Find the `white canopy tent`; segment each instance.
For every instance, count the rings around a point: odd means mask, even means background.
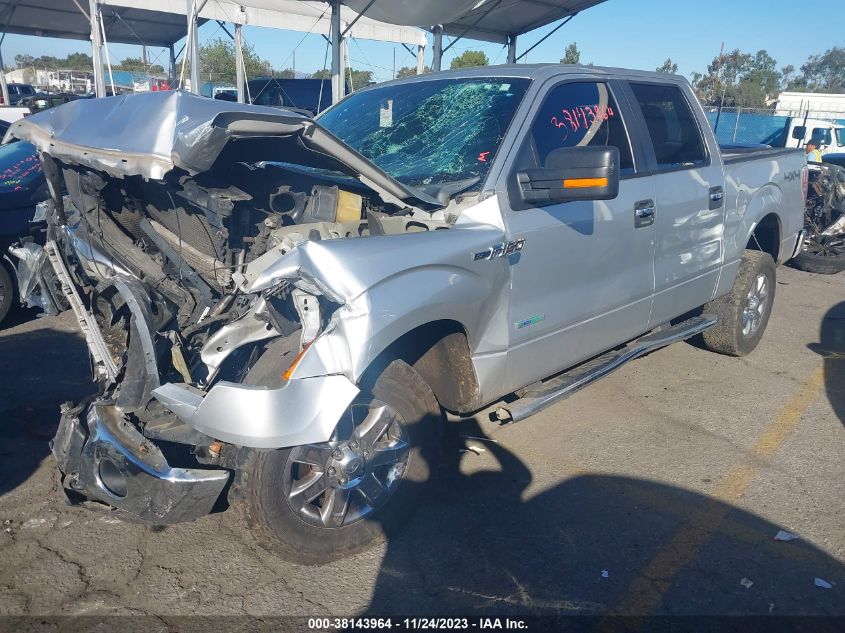
[[[332,49],[332,95],[335,102],[342,97],[344,90],[344,48],[347,37],[400,43],[407,48],[417,46],[417,73],[423,72],[426,35],[422,28],[430,29],[434,36],[433,70],[439,70],[443,53],[463,37],[508,44],[508,63],[515,63],[537,44],[517,56],[517,36],[557,21],[563,20],[539,41],[547,38],[580,11],[606,0],[177,0],[0,0],[0,29],[5,32],[92,40],[96,92],[99,97],[106,93],[101,56],[104,41],[170,46],[171,69],[174,65],[174,42],[186,37],[186,57],[191,63],[191,90],[199,93],[198,25],[209,20],[234,23],[238,94],[239,101],[244,101],[244,68],[242,54],[242,26],[249,25],[321,34],[329,39]],[[5,79],[0,72],[0,87],[8,104]],[[444,33],[455,38],[444,49],[443,42]]]
[[[241,61],[241,30],[244,25],[257,26],[319,34],[330,37],[332,52],[332,82],[333,102],[338,100],[343,96],[345,48],[346,37],[399,43],[408,46],[415,46],[417,54],[417,72],[424,70],[424,53],[427,40],[425,32],[413,26],[386,23],[373,19],[337,2],[324,2],[300,0],[99,0],[103,4],[132,8],[137,8],[187,16],[189,33],[186,53],[191,63],[191,90],[198,93],[199,79],[199,64],[196,20],[215,20],[234,23],[238,74],[239,101],[243,101],[243,65]]]

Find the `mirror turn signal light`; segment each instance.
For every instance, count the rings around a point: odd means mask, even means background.
[[[604,187],[608,186],[608,178],[603,177],[601,178],[579,178],[563,180],[563,188],[567,189],[572,188]]]

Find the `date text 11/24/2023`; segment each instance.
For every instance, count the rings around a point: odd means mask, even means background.
[[[387,630],[391,629],[402,630],[456,630],[460,629],[469,630],[525,630],[529,627],[524,619],[501,617],[448,618],[443,617],[384,618],[372,617],[360,618],[308,618],[308,630]]]

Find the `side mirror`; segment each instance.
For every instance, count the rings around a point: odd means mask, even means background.
[[[795,126],[792,131],[791,135],[793,139],[800,140],[804,140],[806,133],[806,126]]]
[[[521,201],[531,206],[538,206],[578,200],[607,200],[615,198],[618,194],[619,178],[619,149],[612,146],[559,148],[551,152],[547,157],[543,168],[522,170],[516,173]]]

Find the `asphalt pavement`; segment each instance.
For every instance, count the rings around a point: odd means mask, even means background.
[[[218,513],[189,524],[152,528],[63,503],[48,446],[62,401],[78,399],[89,390],[87,352],[70,313],[32,321],[20,310],[0,335],[0,615],[150,614],[165,617],[185,614],[318,615],[394,614],[545,615],[845,615],[845,338],[845,273],[831,278],[780,268],[773,316],[760,347],[743,359],[721,357],[684,342],[651,354],[522,423],[498,426],[485,415],[448,424],[445,462],[429,497],[398,536],[368,552],[321,567],[304,567],[286,562],[256,545],[232,512]],[[787,541],[774,539],[781,529],[797,537]]]

